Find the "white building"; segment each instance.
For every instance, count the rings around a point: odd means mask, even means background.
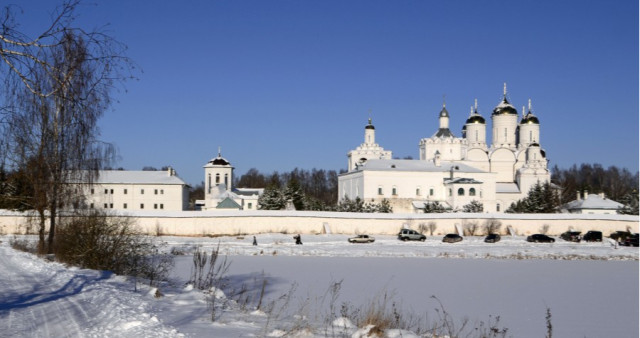
[[[91,186],[87,186],[84,190],[86,207],[121,210],[168,210],[172,211],[185,210],[188,205],[188,185],[178,177],[175,170],[170,168],[165,171],[136,171],[106,170],[100,171],[96,180]]]
[[[247,210],[258,210],[258,197],[262,194],[264,189],[240,188],[236,190],[233,186],[233,172],[234,168],[229,161],[222,157],[219,150],[217,157],[212,159],[204,166],[205,173],[204,201],[197,201],[202,210],[224,209]]]
[[[562,206],[562,211],[564,212],[582,214],[617,214],[618,210],[624,207],[624,205],[615,201],[609,199],[604,196],[604,193],[596,194],[589,194],[586,190],[583,197],[578,190],[576,200],[570,202]]]
[[[392,159],[392,151],[386,151],[375,142],[375,129],[370,120],[365,129],[364,144],[348,153],[348,172],[339,176],[339,199],[346,197],[350,199],[360,198],[368,202],[378,203],[384,199],[389,200],[395,212],[413,213],[421,212],[426,202],[438,202],[454,209],[459,209],[474,200],[483,204],[484,212],[503,212],[514,202],[526,196],[533,185],[551,181],[546,154],[540,146],[540,126],[538,118],[533,114],[530,100],[528,112],[523,109],[521,117],[508,100],[505,83],[503,99],[492,111],[491,145],[487,142],[486,120],[478,111],[476,102],[462,130],[462,137],[456,137],[449,128],[449,114],[444,103],[439,115],[439,127],[431,137],[419,140],[419,160],[406,160]]]

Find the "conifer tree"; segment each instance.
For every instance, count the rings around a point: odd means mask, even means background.
[[[285,200],[281,191],[278,187],[274,185],[270,185],[265,189],[263,194],[259,197],[258,202],[260,210],[281,210],[285,208]]]

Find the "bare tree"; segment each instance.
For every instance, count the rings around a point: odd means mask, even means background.
[[[18,31],[14,7],[6,7],[1,14],[2,24],[0,34],[0,75],[5,84],[2,98],[7,122],[4,138],[8,146],[8,159],[11,166],[25,170],[26,176],[34,191],[29,202],[40,218],[40,248],[51,253],[59,209],[78,201],[77,184],[91,184],[100,169],[114,157],[113,146],[98,141],[99,131],[97,122],[111,103],[111,91],[125,79],[131,77],[132,63],[123,55],[125,47],[100,30],[89,31],[74,27],[74,14],[80,0],[67,0],[52,15],[52,23],[33,39]],[[49,231],[46,246],[44,236],[47,217],[49,221]]]
[[[488,219],[484,222],[483,227],[487,235],[499,233],[500,230],[502,226],[502,224],[499,220],[493,219]]]

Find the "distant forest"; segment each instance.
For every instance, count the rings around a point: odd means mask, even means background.
[[[562,188],[560,202],[563,204],[576,199],[576,192],[604,193],[606,197],[624,204],[629,204],[629,197],[637,200],[639,183],[639,173],[631,173],[628,169],[612,166],[605,168],[598,163],[575,165],[567,169],[562,169],[555,166],[551,169],[552,182]],[[314,169],[308,170],[297,168],[289,172],[274,172],[270,174],[261,173],[258,169],[252,168],[243,175],[235,177],[234,186],[240,188],[272,188],[285,189],[291,180],[295,179],[300,186],[306,198],[318,201],[327,206],[336,206],[338,202],[338,174],[346,172],[342,169],[339,173],[334,170]],[[194,187],[194,193],[201,194],[196,198],[204,198],[203,185]]]

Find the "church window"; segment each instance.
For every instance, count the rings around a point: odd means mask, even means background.
[[[123,193],[126,195],[128,192],[128,190],[126,189],[124,189]]]
[[[496,211],[498,211],[499,213],[500,209],[500,205],[499,202],[496,206]]]
[[[419,196],[420,196],[420,192],[421,193],[419,186],[417,189],[416,187],[416,195]]]
[[[469,196],[474,196],[476,195],[476,191],[475,188],[470,188],[469,191]]]
[[[229,187],[227,186],[229,186],[228,181],[228,174],[225,174],[224,181],[225,186]]]
[[[154,189],[154,194],[157,195],[158,193],[158,189]]]
[[[105,209],[109,207],[108,206],[107,203],[104,203],[104,207]]]
[[[142,202],[140,205],[140,209],[144,209],[144,205]]]
[[[160,209],[164,209],[164,206],[161,202],[160,207]]]
[[[144,194],[144,189],[141,189],[141,194]]]
[[[108,189],[105,189],[105,190],[104,194],[108,194]]]
[[[382,187],[378,187],[378,195],[383,195],[383,191]]]
[[[109,203],[111,204],[109,205],[112,210],[113,208],[113,203]]]
[[[91,192],[91,194],[94,194],[94,190],[92,187]]]
[[[211,178],[211,174],[208,174],[208,188],[207,186],[208,193],[211,193],[211,183],[212,185]]]
[[[94,207],[94,203],[91,203],[90,206],[91,209],[95,208]]]
[[[127,209],[127,203],[124,203],[123,205],[123,209]]]
[[[393,196],[397,195],[397,188],[394,186],[392,189],[392,195],[395,195]]]
[[[449,189],[449,196],[452,196],[452,189]]]
[[[465,194],[464,190],[463,188],[459,188],[457,194],[458,192],[458,196],[464,196]]]
[[[248,203],[248,209],[252,209],[252,203]]]
[[[114,194],[114,190],[112,189],[110,189],[110,194]]]
[[[434,194],[434,189],[432,188],[430,188],[429,193],[430,196],[433,196]]]
[[[216,185],[220,183],[220,174],[216,174],[216,178],[215,181]]]
[[[157,209],[158,207],[158,205],[156,204],[154,204],[154,209]]]
[[[532,142],[533,142],[532,133],[531,129],[529,132],[529,141]]]

